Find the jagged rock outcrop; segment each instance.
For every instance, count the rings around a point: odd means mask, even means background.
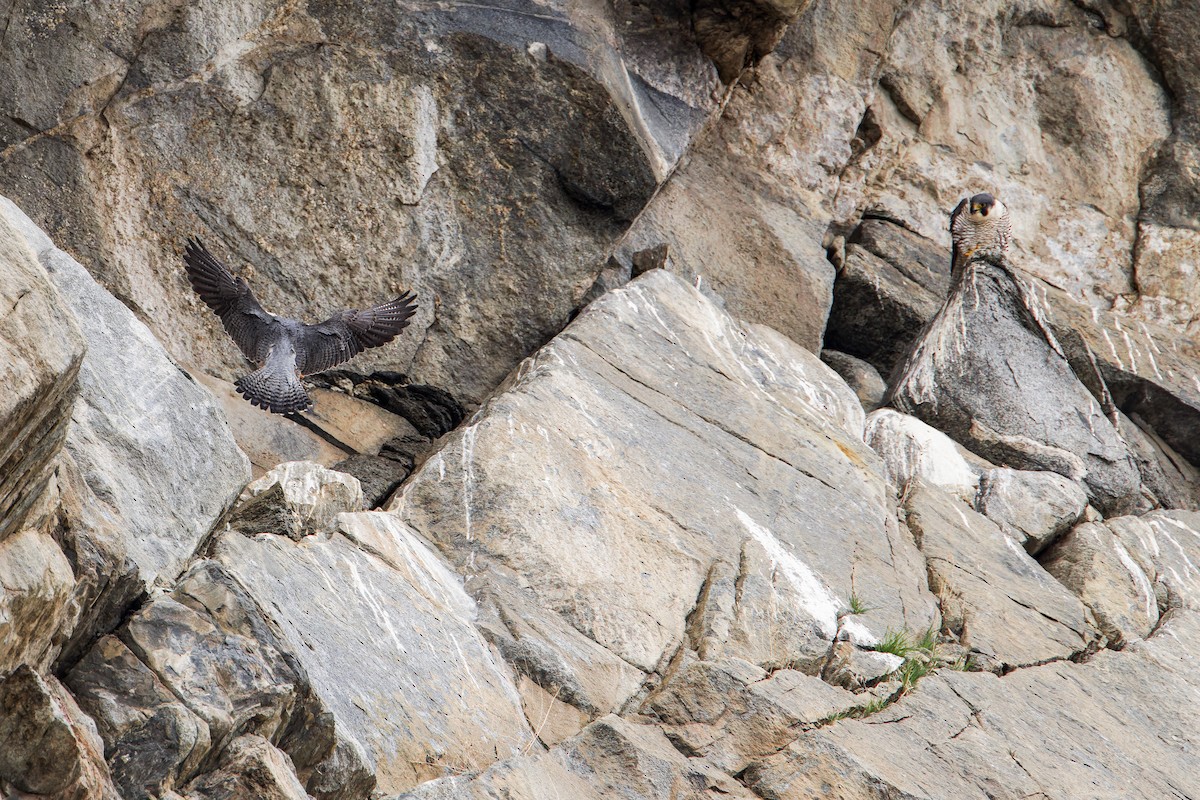
[[[186,3],[168,14],[151,0],[129,0],[107,6],[72,5],[55,14],[14,13],[0,61],[0,192],[13,196],[151,326],[179,361],[230,378],[242,364],[214,319],[207,318],[181,276],[178,252],[186,235],[199,232],[217,244],[237,271],[252,264],[255,292],[266,307],[296,318],[323,318],[338,308],[368,306],[402,286],[417,291],[421,307],[411,332],[385,352],[364,356],[356,365],[404,370],[477,402],[522,358],[556,332],[592,278],[593,258],[621,234],[718,103],[720,82],[692,34],[690,4],[519,2],[505,6],[411,2],[358,6],[327,2],[296,4],[254,0],[234,13]],[[36,92],[26,86],[27,64],[38,63]],[[109,222],[118,219],[138,236],[118,235]]]
[[[889,398],[896,407],[926,421],[992,462],[1029,469],[1051,470],[1085,485],[1090,501],[1106,514],[1133,510],[1140,496],[1140,476],[1128,447],[1095,398],[1078,379],[1047,328],[1043,326],[1040,302],[1007,264],[976,260],[968,263],[942,309],[915,344],[893,384]]]
[[[1073,797],[1198,795],[1194,713],[1200,518],[1200,352],[1191,341],[1197,295],[1185,278],[1195,257],[1196,26],[1190,2],[711,0],[465,3],[116,0],[107,4],[16,4],[0,18],[0,183],[55,239],[0,200],[0,371],[17,390],[0,398],[0,794],[124,798],[612,797]],[[208,236],[274,309],[306,318],[415,287],[422,309],[410,335],[343,370],[309,377],[317,411],[292,419],[260,414],[227,390],[240,359],[186,286],[174,250],[195,232]],[[990,189],[1011,207],[1016,236],[1007,264],[976,264],[952,291],[945,214],[964,194]],[[878,406],[886,378],[901,409]]]
[[[522,593],[575,630],[573,634],[643,674],[615,686],[590,673],[611,668],[544,639],[571,681],[586,693],[565,700],[590,713],[619,709],[643,683],[661,681],[682,649],[695,649],[704,658],[737,657],[765,668],[794,667],[815,675],[839,633],[868,646],[889,627],[923,629],[938,623],[919,554],[897,525],[878,460],[862,441],[863,413],[854,393],[816,357],[767,328],[736,323],[696,289],[657,269],[592,304],[567,330],[514,374],[512,381],[412,477],[389,507],[436,544],[481,592],[496,593],[515,574],[523,576]],[[853,594],[880,610],[861,622],[841,621]],[[502,594],[498,601],[500,618],[523,616]],[[538,634],[510,626],[501,636],[521,640]]]

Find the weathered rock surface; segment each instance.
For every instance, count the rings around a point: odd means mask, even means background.
[[[511,381],[411,477],[390,507],[438,545],[457,567],[491,587],[520,574],[522,593],[622,661],[646,673],[660,673],[681,647],[692,647],[706,660],[735,657],[766,668],[792,667],[819,673],[852,593],[881,610],[853,630],[864,644],[890,627],[924,629],[938,620],[924,583],[924,564],[909,538],[897,526],[879,461],[862,442],[862,406],[841,380],[815,357],[767,328],[737,323],[696,290],[665,271],[655,270],[595,302],[560,336],[519,369]],[[622,684],[594,679],[595,662],[543,638],[574,685],[629,692]],[[629,694],[565,698],[585,711],[618,709]]]
[[[535,740],[508,674],[471,624],[475,606],[447,566],[394,516],[375,511],[340,515],[338,531],[329,539],[307,538],[297,543],[269,534],[252,538],[226,533],[217,544],[213,558],[234,576],[280,628],[281,646],[311,680],[312,691],[329,710],[343,753],[359,753],[383,792],[398,792],[447,773],[480,769],[532,746]]]
[[[945,434],[914,417],[889,408],[881,408],[866,416],[864,440],[882,459],[886,479],[902,495],[912,483],[919,479],[929,485],[938,487],[973,506],[979,490],[980,479],[990,465],[964,449]]]
[[[690,4],[519,2],[505,6],[411,2],[363,7],[331,2],[298,5],[258,0],[236,9],[187,3],[170,15],[148,0],[130,0],[103,6],[71,5],[57,14],[17,13],[6,28],[0,99],[0,189],[12,195],[149,323],[181,362],[229,379],[242,367],[240,357],[181,277],[178,250],[189,231],[206,235],[238,271],[253,263],[252,285],[266,307],[289,316],[322,319],[339,308],[367,306],[403,286],[417,290],[421,309],[413,328],[397,345],[361,357],[358,363],[399,369],[478,401],[522,358],[556,332],[592,277],[593,259],[620,235],[717,104],[719,79],[692,34]],[[32,134],[57,127],[62,137]]]
[[[0,403],[0,681],[29,686],[0,794],[149,797],[530,797],[1064,797],[1196,797],[1199,516],[1200,410],[1196,316],[1197,32],[1193,2],[710,0],[468,3],[113,0],[107,4],[18,3],[0,14],[0,181],[195,373],[216,387],[246,366],[181,276],[175,249],[189,232],[207,237],[274,310],[309,319],[415,287],[422,313],[398,343],[309,381],[329,389],[303,425],[226,408],[258,474],[300,458],[364,475],[374,503],[414,467],[388,513],[363,513],[345,496],[308,527],[280,485],[271,513],[212,532],[247,475],[214,407],[121,307],[7,204],[0,222],[23,231],[41,266],[1,236],[0,370],[27,394]],[[946,213],[961,196],[985,189],[1010,205],[1016,231],[1012,263],[1045,279],[1014,295],[977,278],[946,329],[939,412],[922,419],[875,406],[870,370],[888,375],[948,293]],[[842,362],[844,381],[812,357],[826,346],[867,362]],[[88,356],[63,334],[75,315]],[[541,349],[488,398],[519,359]]]
[[[856,393],[865,411],[870,412],[882,405],[886,389],[886,384],[876,369],[868,363],[847,354],[826,349],[820,352],[821,360],[837,372]]]
[[[551,752],[515,758],[494,766],[475,778],[447,778],[429,782],[414,791],[399,796],[394,800],[471,800],[500,797],[522,800],[546,797],[546,791],[583,800],[600,800],[611,797],[712,799],[729,797],[738,800],[749,800],[755,796],[731,777],[701,758],[690,758],[680,753],[664,735],[653,727],[638,725],[614,716],[607,716],[591,724],[578,735]]]
[[[54,459],[63,446],[78,385],[76,379],[84,350],[83,338],[64,301],[48,278],[19,230],[0,206],[0,324],[0,380],[5,388],[0,399],[0,541],[24,527],[28,516],[46,488],[54,468]]]
[[[1087,506],[1087,496],[1079,484],[1053,472],[996,468],[984,473],[974,505],[976,509],[1017,538],[1029,553],[1035,555],[1080,520]]]
[[[689,151],[688,158],[652,200],[614,250],[615,258],[628,265],[642,252],[667,244],[666,268],[727,302],[731,312],[742,318],[769,325],[814,352],[819,352],[834,288],[835,268],[826,257],[825,234],[838,213],[830,199],[838,195],[841,175],[863,146],[858,137],[899,4],[891,0],[846,5],[827,0],[816,0],[789,26],[778,47],[759,63],[753,75],[734,89],[722,119]],[[738,3],[724,4],[744,7],[787,5],[794,11],[808,3]]]
[[[262,800],[307,800],[309,796],[297,778],[287,755],[260,736],[246,735],[237,738],[225,749],[216,769],[205,774],[189,785],[187,797],[206,800],[236,800],[253,797]]]
[[[64,628],[69,628],[74,616],[71,601],[75,584],[70,562],[51,536],[36,529],[28,528],[0,542],[0,675],[24,664],[46,669],[57,655]]]
[[[180,698],[117,636],[109,635],[99,640],[66,676],[66,682],[81,706],[97,724],[114,781],[124,797],[156,796],[184,782],[208,754],[213,743],[208,724]]]
[[[995,524],[939,490],[917,483],[906,495],[908,522],[928,562],[930,589],[940,597],[944,627],[970,650],[973,665],[998,672],[1086,653],[1098,640],[1098,632],[1090,625],[1084,605]]]
[[[0,682],[0,788],[8,793],[13,789],[38,795],[83,800],[116,800],[120,797],[112,783],[104,759],[103,743],[97,733],[95,724],[83,713],[67,691],[54,677],[44,678],[27,665],[21,665]]]
[[[1194,512],[1156,511],[1140,517],[1130,516],[1115,518],[1102,523],[1085,523],[1074,528],[1042,558],[1046,569],[1080,597],[1093,612],[1111,647],[1120,648],[1152,634],[1160,622],[1173,618],[1176,609],[1195,609],[1200,603],[1200,517]]]
[[[195,378],[217,398],[226,417],[237,445],[248,456],[255,479],[261,477],[280,463],[295,461],[309,461],[329,466],[348,457],[349,451],[338,447],[311,430],[284,417],[253,406],[238,394],[233,384],[200,372]]]
[[[1122,797],[1133,791],[1144,797],[1188,796],[1200,791],[1194,715],[1189,704],[1161,704],[1162,697],[1185,697],[1196,690],[1198,678],[1188,656],[1200,642],[1200,625],[1194,612],[1174,616],[1156,636],[1126,652],[1103,651],[1085,665],[1065,661],[1016,671],[1006,676],[945,671],[922,681],[917,691],[876,715],[860,721],[848,720],[801,735],[790,747],[748,768],[742,779],[758,796],[784,800],[826,796],[857,800],[887,796],[936,799],[1014,797]]]
[[[154,335],[68,255],[62,251],[9,201],[0,197],[0,212],[22,232],[78,321],[88,348],[79,371],[80,396],[72,411],[72,423],[66,446],[92,492],[128,527],[125,540],[128,556],[137,564],[142,581],[149,586],[160,576],[171,582],[215,520],[237,495],[250,472],[244,455],[237,449],[225,420],[209,393],[172,363]]]
[[[1077,379],[1068,362],[1057,353],[1029,307],[1038,301],[1008,266],[973,260],[905,363],[892,389],[891,401],[897,408],[920,418],[996,464],[1019,468],[1050,470],[1085,484],[1090,501],[1106,514],[1133,509],[1140,497],[1140,477],[1127,446],[1086,387]]]
[[[249,536],[264,533],[282,534],[298,540],[306,536],[328,533],[333,530],[338,514],[363,510],[364,504],[362,487],[353,476],[327,469],[315,463],[300,461],[280,464],[261,478],[247,485],[240,498],[240,502],[231,515],[229,524]]]
[[[890,375],[924,325],[935,316],[949,289],[950,275],[948,250],[890,220],[865,217],[850,236],[841,253],[835,253],[837,273],[824,344],[864,359],[886,376]]]

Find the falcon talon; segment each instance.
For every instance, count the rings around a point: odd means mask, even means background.
[[[393,340],[410,322],[417,309],[415,293],[406,292],[386,303],[364,310],[343,310],[318,324],[307,324],[266,312],[254,297],[245,279],[234,275],[204,247],[197,237],[188,240],[183,258],[188,279],[197,294],[221,320],[224,328],[245,356],[260,369],[238,379],[235,384],[238,393],[254,406],[280,414],[298,413],[310,409],[313,403],[300,381],[302,377],[327,370],[344,362],[366,349],[380,346]]]

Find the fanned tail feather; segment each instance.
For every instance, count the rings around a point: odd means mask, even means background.
[[[237,391],[251,404],[275,413],[287,414],[303,411],[312,406],[312,402],[294,373],[288,371],[284,373],[268,364],[262,368],[238,379],[235,384]]]

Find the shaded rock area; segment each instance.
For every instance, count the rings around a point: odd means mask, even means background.
[[[1198,52],[1194,2],[810,0],[507,0],[503,2],[71,1],[15,4],[0,12],[0,193],[0,254],[0,714],[0,796],[56,798],[397,800],[401,798],[1060,798],[1200,796],[1195,665],[1200,648],[1200,355],[1196,334]],[[178,251],[187,235],[201,235],[271,310],[310,321],[414,289],[420,312],[397,341],[304,381],[316,404],[310,414],[279,416],[249,406],[231,387],[249,367],[183,276]],[[947,213],[963,197],[983,190],[1008,205],[1014,232],[1008,257],[976,260],[951,281]]]

